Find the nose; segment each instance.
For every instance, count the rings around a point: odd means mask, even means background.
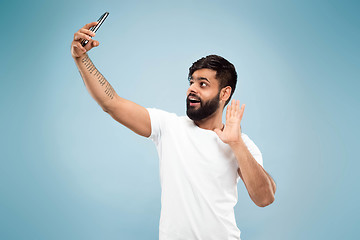
[[[191,84],[188,89],[187,93],[190,94],[188,93],[193,93],[197,94],[198,91],[195,85],[196,84]]]

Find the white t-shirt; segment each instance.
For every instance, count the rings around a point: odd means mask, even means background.
[[[237,189],[237,184],[240,178],[237,171],[238,164],[232,150],[227,144],[223,143],[214,131],[199,128],[193,121],[186,116],[179,117],[175,114],[152,108],[148,108],[151,120],[151,134],[149,138],[155,143],[159,155],[160,179],[162,192],[161,197],[161,212],[159,230],[159,240],[240,240],[240,231],[236,225],[234,210],[238,198]],[[242,133],[242,139],[257,162],[263,166],[262,156],[260,151],[247,135]]]

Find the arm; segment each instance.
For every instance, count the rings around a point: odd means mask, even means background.
[[[235,155],[238,162],[238,172],[246,187],[250,197],[257,206],[262,207],[269,205],[274,201],[275,197],[276,186],[273,180],[267,172],[263,168],[253,157],[247,148],[244,142],[242,140],[236,143],[229,144],[233,151]]]
[[[233,100],[230,106],[227,107],[226,116],[226,123],[223,130],[217,129],[214,130],[223,142],[229,144],[235,155],[239,166],[238,172],[244,183],[251,198],[255,204],[261,207],[264,207],[270,204],[275,200],[274,195],[276,190],[276,186],[273,180],[260,164],[257,163],[247,148],[241,137],[241,131],[240,124],[245,107],[245,104],[240,108],[240,102]]]
[[[90,38],[90,36],[94,36],[96,35],[87,29],[97,24],[97,22],[92,22],[94,23],[87,24],[77,32],[74,35],[74,39],[71,45],[71,50],[72,56],[79,71],[86,87],[90,94],[94,99],[102,108],[106,112],[112,116],[117,121],[141,136],[149,137],[151,133],[151,125],[149,113],[145,108],[135,103],[118,96],[110,84],[94,65],[86,52],[99,45],[99,42]],[[81,39],[85,39],[89,40],[88,44],[83,47],[81,45]]]

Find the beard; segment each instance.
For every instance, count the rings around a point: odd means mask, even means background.
[[[197,110],[195,106],[190,106],[190,102],[189,97],[191,96],[198,97],[195,95],[190,93],[186,99],[187,109],[186,113],[189,118],[194,121],[199,121],[204,119],[214,114],[219,107],[219,102],[220,90],[219,93],[213,98],[205,102],[203,102],[200,98],[200,106]]]

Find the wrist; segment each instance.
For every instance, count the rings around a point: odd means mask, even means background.
[[[228,145],[233,149],[238,148],[245,145],[245,144],[240,136],[240,139],[236,141],[229,142]]]
[[[81,59],[87,55],[87,53],[82,54],[77,56],[72,55],[72,56],[74,60]]]

